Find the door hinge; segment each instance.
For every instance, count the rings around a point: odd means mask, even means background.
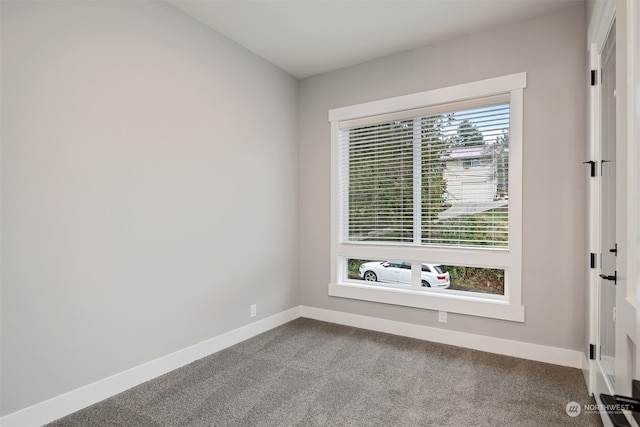
[[[596,356],[596,347],[594,344],[590,344],[589,347],[589,359],[591,360],[595,360]]]
[[[594,253],[590,253],[590,268],[592,269],[596,268],[596,254]]]
[[[595,177],[596,175],[596,162],[594,161],[586,161],[581,163],[586,164],[590,164],[590,175],[591,177]]]
[[[591,86],[593,86],[597,85],[597,70],[590,70],[590,82]]]

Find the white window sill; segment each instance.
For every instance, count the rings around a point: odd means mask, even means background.
[[[416,290],[395,288],[346,282],[329,284],[329,296],[346,298],[440,311],[519,322],[524,322],[524,306],[510,304],[504,296],[486,296],[464,295],[465,292],[460,292],[444,290]]]

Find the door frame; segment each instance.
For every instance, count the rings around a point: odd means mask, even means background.
[[[628,203],[627,208],[628,253],[627,257],[629,298],[635,305],[636,309],[640,308],[640,173],[638,166],[640,162],[640,6],[637,1],[628,1],[626,10],[627,16],[627,90],[628,94],[627,105],[627,156],[628,160],[627,169],[628,180],[627,187]],[[640,342],[638,340],[632,365],[635,369],[632,375],[634,379],[640,379]],[[636,338],[640,333],[640,315],[637,310],[633,324]]]
[[[598,268],[589,268],[587,275],[588,290],[587,295],[588,332],[586,354],[588,358],[593,350],[594,358],[587,361],[584,371],[588,389],[591,395],[596,391],[596,381],[602,381],[596,359],[599,349],[599,339],[598,335],[599,321],[598,286],[599,281]],[[610,31],[615,21],[616,13],[613,1],[607,0],[596,4],[588,31],[589,72],[596,70],[596,78],[600,79],[601,59],[601,54]],[[588,134],[589,143],[586,160],[595,162],[594,170],[597,177],[600,172],[600,167],[601,105],[600,87],[592,84],[589,88],[589,111]],[[591,178],[588,182],[588,206],[587,237],[588,252],[595,255],[596,260],[601,252],[600,237],[600,207],[601,201],[600,180]],[[590,349],[591,344],[595,346],[594,350]]]
[[[617,146],[619,170],[616,178],[618,187],[617,196],[617,223],[621,231],[616,233],[621,258],[618,273],[620,279],[616,304],[619,313],[617,323],[622,327],[616,327],[616,393],[631,396],[631,379],[640,379],[640,352],[637,334],[640,330],[640,317],[635,307],[640,307],[640,173],[637,166],[640,162],[640,147],[638,139],[640,135],[640,7],[636,1],[612,0],[596,1],[588,32],[589,70],[600,70],[600,54],[612,25],[615,20],[617,33],[616,44],[617,80],[616,119]],[[599,255],[603,249],[599,247],[600,199],[599,179],[590,179],[588,186],[588,251]],[[597,344],[598,335],[598,268],[589,268],[587,275],[588,288],[586,306],[588,316],[586,357],[590,354],[589,344]],[[588,159],[599,163],[599,147],[601,127],[600,120],[600,88],[592,85],[589,90]],[[598,381],[602,381],[596,361],[585,358],[584,371],[589,392],[593,394]],[[608,425],[606,415],[602,420]]]

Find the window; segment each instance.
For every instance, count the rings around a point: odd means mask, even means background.
[[[479,159],[472,159],[470,160],[463,160],[463,168],[466,169],[473,167],[478,167],[482,166],[481,160]]]
[[[330,295],[520,321],[525,318],[521,301],[521,213],[522,93],[526,83],[526,74],[514,75],[331,110],[333,178],[332,195],[332,281],[329,286]]]

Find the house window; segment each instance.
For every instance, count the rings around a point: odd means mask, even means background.
[[[332,208],[332,281],[329,286],[330,295],[520,321],[525,318],[521,300],[521,213],[522,93],[526,83],[526,74],[514,75],[331,110],[333,175]]]
[[[482,164],[480,159],[472,159],[470,160],[463,160],[463,167],[464,169],[468,169],[474,167],[480,167]]]

